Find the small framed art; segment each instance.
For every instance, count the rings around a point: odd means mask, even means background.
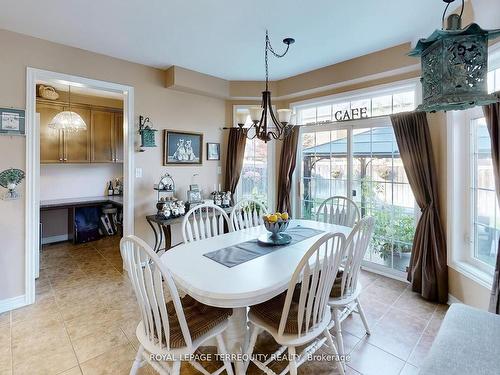
[[[207,143],[207,160],[220,160],[220,143]]]

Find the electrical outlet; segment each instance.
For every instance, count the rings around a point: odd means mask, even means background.
[[[221,166],[218,166],[217,169],[217,174],[220,175],[222,174],[222,170]]]
[[[142,168],[136,168],[135,171],[135,177],[138,178],[142,178],[143,172]]]

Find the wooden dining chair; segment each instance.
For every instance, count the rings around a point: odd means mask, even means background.
[[[236,203],[231,212],[230,217],[230,221],[232,225],[233,230],[235,231],[258,226],[262,225],[264,222],[262,216],[268,214],[267,208],[261,203],[255,200],[249,199],[243,199]]]
[[[297,368],[303,363],[326,342],[336,356],[339,353],[328,329],[331,318],[331,313],[328,304],[328,298],[345,250],[345,236],[341,233],[328,233],[315,242],[303,257],[297,267],[288,285],[288,290],[266,302],[250,307],[248,318],[250,327],[250,341],[246,354],[252,354],[259,332],[266,331],[271,334],[277,343],[282,345],[275,354],[279,355],[288,350],[289,358],[289,364],[281,374],[288,372],[293,375],[297,375]],[[272,373],[268,366],[273,356],[266,362],[259,362],[255,356],[251,356],[251,361],[261,370],[266,373]],[[296,348],[307,344],[306,348],[296,358]],[[344,375],[344,368],[339,359],[338,366],[340,373]]]
[[[344,349],[341,326],[343,321],[354,312],[359,314],[365,328],[366,334],[370,334],[369,325],[359,299],[359,296],[362,291],[362,286],[359,280],[359,275],[362,261],[365,255],[372,237],[374,229],[374,217],[365,217],[355,225],[346,242],[346,247],[345,258],[342,263],[342,267],[339,271],[330,294],[330,298],[328,303],[332,309],[332,314],[333,318],[329,328],[335,328],[338,351],[341,356],[345,354]]]
[[[352,200],[343,196],[333,196],[322,202],[317,211],[316,216],[316,221],[345,226],[352,227],[360,220],[360,211],[356,203]]]
[[[211,203],[205,203],[194,207],[187,212],[182,222],[182,234],[184,243],[192,242],[224,234],[226,226],[230,232],[232,229],[228,216],[222,208]]]
[[[218,374],[225,369],[228,375],[233,375],[232,365],[227,359],[225,346],[222,335],[228,325],[228,320],[232,313],[232,309],[215,308],[200,303],[188,296],[181,299],[171,274],[154,251],[142,240],[134,236],[127,236],[121,240],[120,247],[121,253],[140,308],[141,318],[136,330],[136,334],[140,345],[129,374],[135,374],[147,362],[157,371],[161,374],[180,374],[181,358],[185,358],[194,353],[198,347],[210,339],[215,338],[217,342],[219,353],[224,355],[224,366],[213,374]],[[198,362],[188,361],[192,366],[203,373],[208,374]],[[152,355],[167,359],[164,361],[156,361],[152,359]],[[166,303],[165,294],[170,295],[171,301]]]

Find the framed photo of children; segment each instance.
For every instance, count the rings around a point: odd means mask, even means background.
[[[164,130],[164,150],[163,165],[195,165],[202,164],[203,146],[203,133],[186,132],[171,130]]]
[[[214,160],[219,161],[220,159],[220,143],[207,143],[207,160]]]

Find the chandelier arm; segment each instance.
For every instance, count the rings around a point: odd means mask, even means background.
[[[272,120],[277,129],[281,132],[283,127],[283,124],[277,119],[271,104],[271,97],[270,93],[268,93],[267,98],[269,110],[271,117]]]

